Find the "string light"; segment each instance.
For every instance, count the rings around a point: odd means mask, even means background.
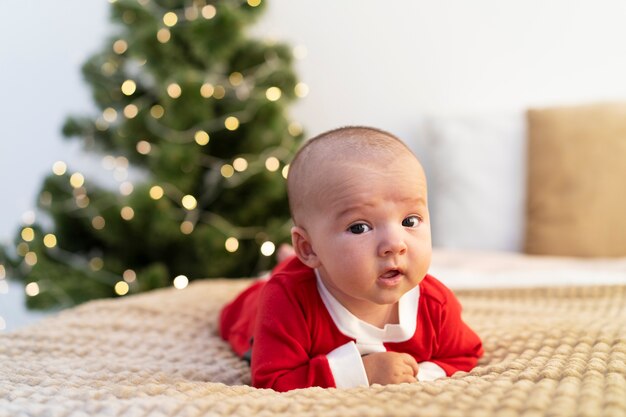
[[[119,187],[120,193],[125,196],[131,195],[135,187],[128,181],[126,181],[119,185]]]
[[[161,105],[155,104],[157,105],[152,106],[150,110],[150,113],[153,118],[158,119],[159,119],[164,116],[165,112],[165,110]]]
[[[101,131],[105,131],[108,129],[109,125],[105,120],[101,118],[97,118],[95,122],[95,126],[97,130]]]
[[[275,244],[270,241],[265,241],[261,246],[260,250],[263,255],[268,257],[272,255],[275,251]]]
[[[25,257],[24,255],[24,260],[27,265],[32,266],[36,265],[37,261],[38,261],[36,253],[31,251],[31,252],[26,253]]]
[[[195,197],[191,195],[186,195],[182,198],[181,202],[184,208],[188,210],[192,210],[196,208],[197,206],[197,201]]]
[[[194,138],[197,144],[201,146],[206,146],[209,142],[210,138],[207,132],[202,130],[199,130],[194,134]]]
[[[309,92],[309,88],[307,84],[300,82],[298,83],[297,83],[294,89],[294,91],[297,97],[302,98],[306,97],[307,96]]]
[[[84,194],[83,194],[76,196],[76,203],[77,207],[82,208],[87,208],[90,202],[89,198]]]
[[[146,106],[140,104],[141,108],[131,103],[124,107],[120,106],[105,108],[95,124],[97,129],[102,131],[115,128],[117,120],[131,119],[147,109],[154,119],[159,119],[165,116],[165,108],[161,105]],[[243,90],[250,91],[254,76],[235,71],[228,75],[228,81],[220,80],[226,87],[205,82],[200,88],[201,97],[220,100],[228,94],[229,98],[240,97]],[[178,24],[180,19],[193,20],[199,17],[199,10],[204,19],[213,19],[218,11],[213,5],[207,5],[199,9],[204,0],[200,0],[178,12],[168,12],[163,15],[163,24],[168,28],[161,28],[156,35],[159,42],[166,43],[171,39],[172,34],[169,28]],[[237,172],[243,172],[249,169],[262,170],[263,165],[243,157],[236,157],[231,164],[226,163],[221,166],[220,173],[225,178],[230,178]],[[114,93],[119,99],[122,95],[130,97],[137,93],[138,85],[133,79],[127,79],[120,84],[120,79],[114,86]],[[135,271],[127,268],[119,279],[124,278],[115,284],[115,292],[119,295],[127,294],[130,288],[128,284],[133,282],[137,279]],[[204,129],[194,132],[194,141],[201,146],[206,146],[210,142],[209,132],[215,131],[220,123],[219,119],[214,121],[217,125],[201,124]],[[115,177],[120,181],[125,180],[128,174],[125,167],[117,166],[118,161],[112,156],[106,156],[101,162],[106,169],[115,169]],[[251,117],[242,111],[224,119],[224,127],[231,132],[240,128],[240,118],[245,123]],[[270,237],[266,235],[255,241],[261,244],[260,251],[263,256],[271,256],[276,250],[275,244],[267,240]],[[119,38],[113,44],[113,53],[120,55],[125,54],[129,48],[128,41]],[[118,69],[117,57],[111,61],[103,63],[100,68],[103,74],[113,75]],[[279,101],[283,94],[279,87],[273,86],[264,91],[268,101]],[[147,140],[140,140],[136,145],[136,151],[142,155],[148,155],[153,151],[152,144]],[[263,162],[266,169],[272,172],[280,170],[281,161],[272,155]],[[181,200],[182,206],[188,210],[195,210],[199,203],[193,195],[185,195]],[[81,173],[75,173],[70,176],[70,183],[75,191],[84,186],[85,178]],[[232,236],[225,240],[224,246],[227,252],[236,252],[240,247],[240,240]],[[170,83],[166,89],[168,96],[175,99],[182,95],[182,87],[177,83]],[[24,262],[31,266],[37,264],[37,255],[24,244]],[[49,250],[58,246],[57,237],[50,232],[43,237],[43,243]],[[148,191],[152,200],[160,200],[164,195],[164,189],[156,184]],[[52,168],[55,175],[61,176],[67,174],[68,166],[62,161],[57,161]],[[120,209],[121,218],[130,222],[136,215],[132,207],[125,206]],[[91,218],[91,225],[97,230],[105,229],[106,221],[101,215]],[[123,195],[130,195],[135,189],[130,181],[124,181],[119,186],[119,192]],[[172,281],[176,288],[186,288],[190,280],[185,275],[179,275]],[[294,88],[295,96],[304,97],[309,93],[308,85],[299,82]],[[185,219],[180,225],[181,232],[187,234],[192,233],[196,223]],[[74,193],[76,205],[86,207],[89,203],[88,195]],[[96,256],[89,261],[89,266],[95,271],[104,267],[104,261]],[[39,284],[33,282],[29,284],[25,290],[29,296],[39,295]],[[294,136],[302,134],[302,126],[293,122],[289,127],[289,133]],[[306,48],[300,47],[293,50],[294,56],[299,59],[306,57]],[[188,142],[188,133],[182,139],[182,131],[180,136],[170,135],[170,141]],[[230,228],[232,234],[239,236],[239,231],[232,233],[235,226],[225,222],[222,226],[224,232]],[[246,0],[249,7],[259,7],[261,0]],[[163,130],[168,129],[155,121],[148,127]],[[123,18],[127,23],[136,17],[125,13]],[[47,193],[48,198],[42,193],[39,199],[52,201],[52,195]],[[286,179],[289,166],[285,165],[281,171]],[[0,265],[0,278],[4,278],[5,272],[4,266]],[[238,175],[233,181],[245,180],[246,175]],[[214,164],[212,157],[206,157],[207,164]],[[141,4],[146,4],[149,0],[136,0]],[[241,234],[242,239],[248,239],[248,234]],[[135,73],[130,70],[130,77],[135,77]],[[193,217],[196,213],[191,213],[187,217]],[[29,242],[35,238],[33,229],[33,235]],[[59,251],[50,251],[54,255]],[[129,138],[131,131],[126,131]],[[184,93],[189,94],[187,87]],[[134,103],[142,103],[138,99]],[[286,90],[287,96],[291,92]]]
[[[124,108],[123,112],[124,116],[128,119],[132,119],[137,116],[139,111],[138,107],[134,104],[129,104]]]
[[[125,220],[129,221],[133,219],[135,214],[133,209],[132,208],[128,206],[124,206],[121,210],[120,213],[121,217]]]
[[[187,287],[189,282],[189,279],[184,275],[180,275],[176,277],[175,277],[173,281],[173,284],[176,289],[183,289]]]
[[[120,55],[124,53],[125,53],[128,48],[128,45],[126,41],[122,39],[118,39],[120,40],[115,41],[113,45],[113,50],[116,54]]]
[[[178,21],[178,17],[177,16],[174,12],[167,12],[163,17],[163,21],[166,26],[171,27],[172,27],[176,25]]]
[[[110,62],[106,62],[101,65],[101,70],[102,74],[109,77],[113,75],[114,75],[117,70],[116,66],[112,63]]]
[[[151,145],[148,141],[142,140],[137,143],[136,148],[137,152],[143,155],[148,155],[151,151]]]
[[[288,132],[294,137],[296,137],[303,133],[303,128],[301,124],[297,122],[291,122],[288,126]]]
[[[162,29],[159,29],[156,36],[158,41],[163,44],[167,43],[171,38],[171,33],[169,29],[165,28],[160,28]]]
[[[194,224],[190,221],[183,221],[185,222],[181,223],[180,228],[181,233],[188,235],[192,233],[194,229]]]
[[[130,283],[134,282],[136,279],[136,275],[135,271],[131,269],[128,269],[123,272],[123,278],[125,282]]]
[[[188,21],[193,21],[197,19],[199,15],[199,13],[196,7],[187,7],[184,12],[185,14],[185,19]]]
[[[33,241],[35,236],[34,229],[30,228],[32,227],[27,227],[23,229],[22,228],[21,235],[22,239],[27,242],[29,242]]]
[[[90,258],[89,265],[92,270],[92,271],[96,272],[100,270],[104,267],[104,262],[102,258],[98,257],[95,257],[91,259]]]
[[[207,5],[202,8],[202,9],[201,13],[204,18],[208,20],[209,20],[215,17],[217,11],[214,5]]]
[[[6,270],[4,266],[5,265],[0,264],[0,279],[5,279],[6,275]]]
[[[75,173],[71,175],[70,180],[70,185],[74,188],[78,188],[82,187],[85,181],[84,176],[80,173]]]
[[[154,200],[158,200],[163,197],[164,193],[164,192],[163,188],[157,185],[150,187],[149,193],[150,197]]]
[[[200,89],[200,93],[202,97],[206,98],[210,98],[214,93],[215,89],[213,85],[209,83],[204,83],[201,87]]]
[[[180,97],[182,93],[182,90],[179,84],[176,83],[172,83],[168,85],[167,90],[168,95],[172,98],[175,99]]]
[[[279,100],[282,94],[280,88],[274,86],[269,88],[266,91],[266,97],[268,100],[273,102]]]
[[[225,242],[225,248],[228,252],[233,253],[237,251],[239,247],[239,241],[234,237],[229,237]]]
[[[220,85],[216,85],[214,88],[213,96],[214,98],[219,100],[224,98],[226,93],[226,91],[224,87]]]
[[[234,170],[233,166],[228,164],[224,164],[221,168],[220,170],[221,174],[224,178],[229,178],[233,176],[234,174]]]
[[[38,284],[35,282],[29,282],[25,287],[25,291],[26,295],[32,297],[36,296],[40,293],[40,289]]]
[[[129,164],[129,160],[125,157],[124,156],[120,156],[116,158],[115,159],[115,164],[116,168],[123,169],[124,169],[128,168]]]
[[[125,80],[122,85],[121,88],[122,93],[127,96],[131,96],[136,90],[136,83],[132,80],[128,79],[130,80]]]
[[[43,241],[44,245],[48,248],[52,248],[56,247],[57,243],[57,239],[55,235],[53,234],[46,234],[44,237]]]
[[[123,296],[127,294],[129,291],[129,286],[127,282],[123,281],[119,281],[115,284],[114,289],[115,293],[119,296]]]
[[[107,170],[113,170],[115,167],[115,159],[113,156],[109,155],[106,156],[102,158],[102,166]]]
[[[278,170],[280,166],[280,161],[275,157],[271,156],[266,159],[265,164],[266,169],[271,172],[274,172]]]
[[[243,75],[239,72],[232,72],[229,77],[229,81],[231,84],[232,85],[236,87],[242,84],[244,79],[243,80]]]
[[[115,122],[117,118],[117,111],[111,107],[107,107],[103,112],[103,118],[106,122],[111,123]]]
[[[283,178],[287,179],[288,178],[289,166],[290,165],[285,165],[282,170],[282,174]]]
[[[52,170],[55,175],[61,176],[65,174],[67,170],[67,166],[65,162],[61,161],[56,161],[53,165]]]
[[[245,158],[239,157],[233,161],[233,167],[236,171],[241,172],[245,171],[248,167],[248,163]]]
[[[239,119],[233,116],[228,116],[225,120],[224,124],[227,129],[231,131],[232,131],[236,130],[239,126]]]

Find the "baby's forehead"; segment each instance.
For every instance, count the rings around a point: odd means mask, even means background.
[[[426,187],[425,177],[421,165],[416,157],[404,143],[395,137],[384,132],[357,129],[333,133],[315,138],[308,142],[299,152],[290,167],[288,178],[288,191],[293,218],[299,217],[300,210],[306,210],[309,205],[318,203],[321,196],[319,192],[342,181],[358,181],[362,170],[368,170],[384,173],[401,169],[410,173],[423,182],[424,192]]]
[[[331,135],[315,139],[305,145],[295,158],[290,167],[288,182],[293,186],[301,187],[306,184],[316,183],[315,178],[321,175],[326,171],[349,165],[356,171],[360,168],[380,170],[392,165],[405,164],[418,165],[418,174],[422,173],[421,165],[416,157],[406,145],[398,139],[376,132],[368,132],[368,135]]]

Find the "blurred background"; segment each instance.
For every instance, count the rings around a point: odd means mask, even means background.
[[[501,2],[494,0],[428,2],[419,0],[405,0],[383,3],[371,0],[315,1],[268,0],[265,11],[248,31],[249,37],[281,41],[294,48],[296,75],[309,91],[289,107],[290,118],[302,124],[307,138],[336,126],[359,124],[376,126],[401,136],[418,154],[422,151],[421,122],[425,116],[521,111],[527,108],[605,100],[618,100],[626,96],[626,46],[625,5],[621,0],[591,1],[540,0]],[[107,183],[111,176],[101,168],[101,156],[83,152],[79,141],[66,141],[59,130],[69,114],[87,114],[97,111],[80,69],[87,58],[102,48],[113,31],[110,19],[110,2],[67,0],[61,4],[26,0],[3,4],[3,23],[0,27],[0,76],[3,82],[0,116],[2,131],[0,138],[0,187],[3,197],[0,207],[0,242],[10,244],[21,226],[24,214],[34,209],[43,178],[50,173],[55,160],[71,161],[72,168]],[[44,314],[25,310],[23,285],[0,275],[0,330],[13,330],[38,319]]]

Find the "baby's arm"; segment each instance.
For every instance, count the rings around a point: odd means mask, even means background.
[[[439,317],[438,342],[438,351],[431,361],[440,366],[446,373],[449,376],[458,371],[464,371],[468,372],[476,366],[478,360],[483,354],[482,342],[476,333],[462,320],[461,313],[461,305],[450,290],[448,300],[444,306]]]
[[[270,388],[281,391],[314,386],[327,387],[335,387],[335,382],[326,355],[309,356],[312,341],[310,332],[302,308],[292,295],[287,293],[282,286],[270,280],[264,288],[259,300],[258,315],[254,335],[251,364],[253,386],[261,388]]]

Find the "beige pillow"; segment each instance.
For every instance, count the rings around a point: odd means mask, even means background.
[[[583,106],[541,109],[532,109],[527,112],[529,144],[528,163],[528,176],[527,225],[525,241],[526,253],[537,254],[593,257],[614,256],[626,256],[626,103],[605,103]]]

